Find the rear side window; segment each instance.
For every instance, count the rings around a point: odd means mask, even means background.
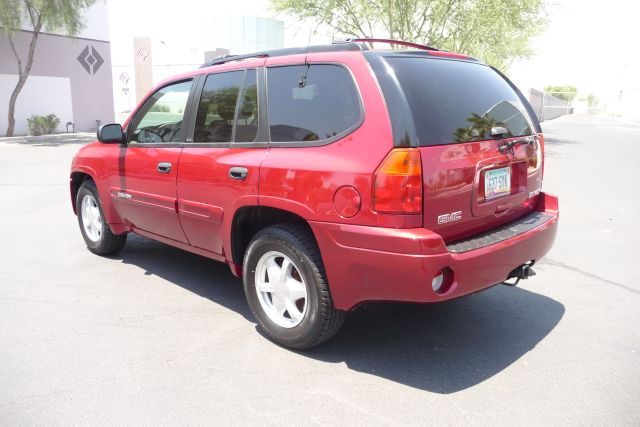
[[[358,126],[362,119],[362,111],[358,93],[350,73],[343,66],[324,64],[274,67],[268,69],[268,109],[271,141],[276,142],[324,141],[342,135]]]
[[[491,134],[491,128],[502,127],[508,131],[498,137],[513,137],[531,135],[532,125],[524,107],[518,96],[509,84],[493,70],[485,65],[459,61],[409,57],[389,57],[385,60],[393,72],[401,88],[412,115],[419,146],[439,145],[482,140],[494,138]]]
[[[194,142],[209,143],[249,142],[255,141],[258,127],[256,70],[242,70],[211,75],[207,76],[197,111],[194,135]]]

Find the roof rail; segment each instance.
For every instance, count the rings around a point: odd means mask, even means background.
[[[258,58],[267,57],[270,55],[265,52],[254,53],[241,55],[224,55],[217,57],[212,60],[201,65],[199,68],[205,68],[210,66],[217,65],[233,61],[252,58]]]
[[[347,38],[346,40],[334,43],[364,42],[373,43],[375,42],[391,44],[409,47],[411,47],[422,50],[435,51],[440,51],[438,49],[428,46],[410,42],[398,40],[389,39],[371,38]]]

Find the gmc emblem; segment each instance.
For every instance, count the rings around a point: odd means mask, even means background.
[[[449,214],[445,214],[438,216],[437,221],[438,224],[443,224],[461,220],[462,218],[462,213],[461,211],[457,211]]]

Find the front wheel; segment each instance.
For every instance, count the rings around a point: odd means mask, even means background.
[[[244,289],[251,310],[263,332],[278,344],[297,349],[307,349],[319,344],[333,336],[342,325],[345,313],[334,308],[327,283],[319,250],[313,236],[305,227],[295,224],[287,224],[268,227],[258,233],[250,243],[244,259]]]
[[[126,244],[127,234],[117,235],[112,233],[104,217],[103,211],[95,184],[91,181],[87,180],[82,183],[78,191],[76,199],[76,207],[78,220],[81,232],[88,249],[92,252],[99,255],[108,255],[118,252]]]

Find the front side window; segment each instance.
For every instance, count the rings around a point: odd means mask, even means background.
[[[194,142],[209,143],[251,142],[255,140],[258,129],[258,108],[256,71],[252,69],[215,74],[207,76],[197,111],[194,135]]]
[[[271,141],[276,142],[317,141],[328,140],[353,128],[361,121],[362,114],[358,92],[350,74],[343,66],[326,64],[274,67],[268,69],[268,110]]]
[[[132,141],[142,143],[184,142],[184,131],[183,120],[189,94],[192,84],[192,80],[166,86],[158,90],[148,99],[135,116],[132,123]]]

